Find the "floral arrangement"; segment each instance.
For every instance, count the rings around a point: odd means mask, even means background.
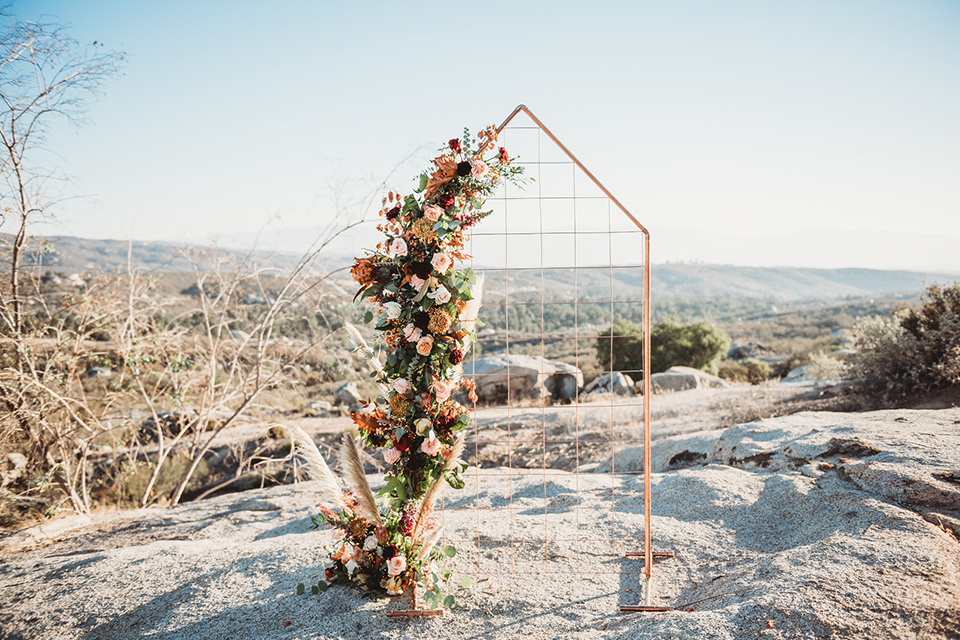
[[[430,517],[443,482],[454,488],[463,488],[463,430],[471,421],[469,413],[453,396],[460,386],[475,401],[473,385],[462,379],[462,361],[474,339],[483,283],[469,268],[459,269],[454,265],[470,257],[463,253],[471,229],[491,212],[483,210],[484,201],[502,179],[517,182],[522,169],[513,166],[505,148],[496,146],[497,130],[491,126],[472,139],[467,129],[461,139],[452,139],[433,162],[431,170],[420,174],[418,189],[406,196],[389,192],[382,202],[380,230],[385,237],[371,254],[356,258],[350,274],[360,287],[354,300],[367,300],[375,306],[363,318],[379,332],[374,345],[384,347],[387,356],[382,361],[351,325],[347,328],[358,349],[365,355],[381,394],[366,410],[351,415],[360,433],[357,441],[345,434],[341,450],[341,466],[350,490],[342,493],[310,439],[292,427],[302,453],[325,489],[320,514],[313,519],[315,527],[327,525],[336,529],[336,540],[328,558],[324,583],[313,588],[316,592],[333,583],[347,584],[374,593],[398,595],[409,589],[423,592],[427,604],[453,606],[453,595],[444,595],[452,574],[442,568],[442,560],[457,553],[453,546],[438,547],[443,531]],[[361,447],[380,449],[388,466],[378,502],[367,485],[359,456]]]

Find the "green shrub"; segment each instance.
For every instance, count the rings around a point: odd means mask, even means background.
[[[759,384],[766,381],[772,377],[773,373],[773,369],[768,363],[754,358],[746,358],[740,361],[726,360],[721,360],[718,365],[718,375],[727,380],[735,382],[747,382],[751,384]]]
[[[960,384],[960,282],[948,287],[928,286],[919,308],[896,311],[890,319],[877,317],[860,320],[853,328],[852,341],[856,352],[849,359],[846,373],[853,381],[852,390],[865,399],[882,404],[893,404],[921,393]]]
[[[716,374],[718,363],[729,347],[729,340],[722,330],[709,323],[682,324],[672,320],[664,320],[653,325],[651,332],[651,372],[661,372],[673,366],[689,366]],[[617,323],[610,328],[599,332],[597,340],[597,359],[602,369],[631,372],[642,371],[642,326],[625,321]]]

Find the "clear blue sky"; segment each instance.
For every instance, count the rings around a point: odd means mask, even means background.
[[[322,225],[336,193],[362,192],[413,153],[391,184],[403,189],[439,144],[463,130],[500,121],[521,101],[533,109],[653,233],[676,237],[678,228],[745,238],[820,228],[849,236],[852,229],[960,238],[960,1],[830,1],[525,2],[138,2],[53,0],[15,3],[12,12],[25,16],[53,14],[71,24],[74,37],[127,51],[125,74],[110,82],[83,129],[56,128],[48,141],[87,199],[69,202],[59,211],[60,226],[45,232],[97,237],[191,240],[254,231],[278,213],[281,227]],[[960,265],[960,258],[919,256],[909,266]],[[662,258],[697,259],[695,244],[680,243]],[[836,259],[811,248],[813,262],[836,267]],[[749,264],[740,250],[718,260]]]

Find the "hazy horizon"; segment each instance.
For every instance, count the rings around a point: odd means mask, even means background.
[[[191,242],[250,237],[269,222],[279,235],[322,227],[337,212],[375,214],[378,187],[406,191],[446,139],[503,119],[520,102],[528,105],[653,234],[653,260],[746,264],[960,271],[960,132],[960,5],[948,2],[771,4],[758,1],[657,3],[552,3],[548,13],[534,4],[488,3],[481,14],[464,4],[433,11],[428,3],[361,5],[294,2],[269,10],[252,3],[171,3],[148,5],[99,0],[81,3],[53,0],[11,8],[20,17],[38,17],[41,10],[72,24],[69,32],[83,43],[98,41],[129,55],[124,74],[110,80],[88,113],[89,127],[54,126],[47,139],[53,162],[75,178],[74,191],[85,196],[62,204],[56,223],[36,227],[35,233]],[[463,24],[475,25],[468,40],[459,36]]]

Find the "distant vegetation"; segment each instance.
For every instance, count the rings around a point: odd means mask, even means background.
[[[719,361],[727,352],[730,340],[719,328],[707,323],[695,323],[683,324],[670,319],[653,324],[651,331],[651,372],[656,373],[664,371],[673,366],[688,366],[716,374]],[[643,349],[642,326],[628,322],[620,322],[607,329],[599,332],[596,342],[597,358],[602,369],[635,373],[643,371]]]

